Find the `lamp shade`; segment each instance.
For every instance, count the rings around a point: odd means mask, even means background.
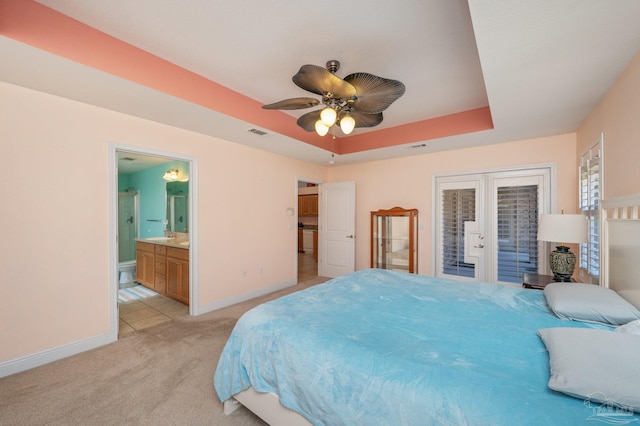
[[[581,214],[542,214],[538,224],[538,240],[544,241],[564,243],[582,243],[587,242],[587,220],[585,216]]]

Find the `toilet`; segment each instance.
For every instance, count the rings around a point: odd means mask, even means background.
[[[135,277],[136,260],[132,260],[130,261],[122,262],[118,264],[119,280],[119,286],[122,290],[122,288],[130,287],[135,285],[134,281]]]

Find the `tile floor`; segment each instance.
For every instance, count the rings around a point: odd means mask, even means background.
[[[159,295],[128,302],[119,303],[119,335],[121,336],[130,332],[173,320],[174,319],[189,315],[189,308],[187,305],[166,297]]]
[[[318,277],[318,265],[311,254],[298,253],[298,281],[299,283]]]
[[[163,296],[159,295],[128,302],[119,303],[119,336],[131,332],[189,315],[189,306]],[[318,266],[312,255],[298,253],[298,282],[303,282],[318,277]]]

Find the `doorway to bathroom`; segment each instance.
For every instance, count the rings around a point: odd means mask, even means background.
[[[197,195],[195,191],[197,166],[196,159],[177,154],[144,148],[112,144],[111,157],[113,168],[112,189],[110,193],[110,223],[113,230],[110,234],[111,304],[111,328],[116,336],[184,316],[196,314],[197,299],[196,252],[196,208]],[[149,255],[152,259],[137,271],[141,250],[152,249]]]

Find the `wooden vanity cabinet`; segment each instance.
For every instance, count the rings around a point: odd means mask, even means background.
[[[177,300],[187,304],[189,303],[189,250],[169,247],[167,248],[166,273],[166,295]]]
[[[162,245],[154,245],[154,285],[152,289],[157,292],[161,294],[165,294],[166,290],[166,283],[167,247]]]
[[[157,244],[147,243],[138,241],[136,244],[136,281],[140,284],[155,291],[160,294],[174,299],[189,305],[189,250]]]
[[[155,290],[155,271],[154,264],[155,266],[154,251],[154,244],[140,242],[136,242],[136,281],[148,288]]]

